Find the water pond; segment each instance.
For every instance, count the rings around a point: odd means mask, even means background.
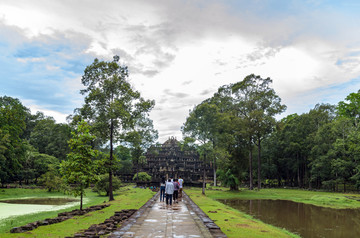
[[[47,211],[53,211],[62,209],[76,205],[80,202],[75,199],[71,198],[67,198],[61,197],[63,198],[53,197],[48,197],[46,198],[30,198],[18,199],[0,200],[0,222],[4,219],[8,218],[12,216],[24,215],[32,213]]]
[[[360,237],[360,209],[337,209],[325,208],[312,205],[283,200],[250,200],[228,199],[226,200],[219,200],[219,201],[236,209],[251,215],[256,218],[266,223],[273,225],[277,227],[284,228],[305,238],[322,237],[330,238],[351,237]]]

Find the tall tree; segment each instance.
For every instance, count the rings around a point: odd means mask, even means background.
[[[217,121],[219,120],[219,115],[216,111],[218,110],[217,106],[206,101],[205,101],[195,107],[190,113],[185,122],[182,128],[182,133],[186,136],[194,138],[200,144],[199,149],[200,155],[203,161],[204,176],[203,183],[203,194],[205,194],[205,164],[211,157],[215,160],[213,166],[215,166],[216,160],[210,155],[210,153],[214,146],[215,137]]]
[[[9,97],[5,96],[0,98],[0,143],[2,144],[2,148],[0,157],[0,169],[1,171],[0,176],[1,183],[9,182],[13,181],[17,178],[20,171],[22,167],[22,162],[24,157],[25,149],[25,143],[23,143],[22,137],[26,128],[26,124],[25,122],[26,118],[29,113],[29,109],[23,106],[19,100]]]
[[[359,125],[360,119],[360,91],[359,89],[357,93],[350,93],[345,99],[345,101],[340,101],[337,107],[337,112],[340,116],[344,116],[352,119],[355,126],[356,127],[360,126]]]
[[[238,111],[245,122],[244,125],[247,129],[249,148],[249,163],[251,168],[252,160],[252,144],[255,143],[258,148],[258,189],[261,189],[261,143],[265,136],[269,134],[275,124],[275,115],[282,113],[286,109],[285,105],[281,104],[281,99],[270,86],[273,81],[269,78],[262,78],[253,74],[247,76],[240,82],[236,83],[232,86],[232,90],[236,97],[236,102],[238,105]]]
[[[136,168],[136,181],[138,181],[138,177],[140,166],[145,163],[145,158],[144,154],[149,147],[157,140],[158,136],[158,132],[154,129],[152,120],[143,115],[135,122],[135,126],[129,131],[125,135],[123,139],[126,143],[130,149],[131,153],[132,161]]]
[[[79,114],[73,118],[76,120],[81,119],[85,119],[92,125],[97,136],[101,139],[103,144],[109,144],[110,148],[108,165],[109,175],[109,201],[114,200],[112,187],[113,163],[113,144],[120,139],[121,133],[134,126],[135,121],[143,114],[148,112],[154,107],[154,101],[148,100],[144,100],[140,95],[140,93],[134,90],[128,81],[128,67],[119,64],[119,56],[115,56],[112,62],[99,61],[97,58],[91,65],[87,66],[82,77],[82,83],[87,89],[81,90],[81,94],[86,95],[85,99],[85,103],[83,107],[74,111]]]
[[[73,186],[71,191],[75,196],[80,196],[80,210],[82,210],[83,201],[83,197],[85,194],[85,189],[89,187],[91,182],[96,181],[96,164],[93,160],[99,155],[98,151],[93,149],[91,145],[96,136],[91,135],[89,127],[86,122],[82,121],[78,125],[76,132],[72,132],[72,139],[69,140],[69,144],[71,151],[68,155],[66,161],[61,162],[61,172],[66,183]]]

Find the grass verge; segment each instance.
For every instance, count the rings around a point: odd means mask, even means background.
[[[41,226],[34,230],[24,233],[10,234],[8,228],[5,233],[4,231],[0,232],[0,237],[61,237],[72,236],[76,233],[89,227],[93,224],[98,224],[104,222],[104,220],[114,215],[114,211],[119,211],[123,209],[138,209],[150,199],[155,193],[148,189],[143,189],[133,188],[130,186],[119,189],[115,195],[115,200],[108,203],[112,205],[102,210],[93,212],[67,220],[63,222],[46,226]],[[26,222],[22,225],[42,219],[56,217],[60,211],[50,213],[46,212],[46,213],[37,214],[25,216],[21,216],[31,221]],[[89,192],[87,197],[92,200],[85,205],[87,206],[96,205],[107,201],[107,197],[93,195],[91,199],[91,192]],[[73,208],[65,210],[72,210]]]
[[[310,191],[295,189],[263,189],[259,191],[253,190],[229,191],[229,189],[216,187],[217,188],[211,188],[206,190],[206,196],[201,195],[201,189],[196,188],[186,189],[186,192],[191,198],[221,229],[228,237],[300,237],[284,229],[278,228],[264,223],[244,213],[216,201],[216,199],[270,199],[291,200],[291,201],[338,209],[349,208],[360,208],[360,195],[356,194],[331,193],[329,192]]]
[[[212,197],[223,198],[221,195],[225,194],[225,198],[227,192],[225,189],[217,190],[206,190],[206,196],[201,194],[201,189],[195,188],[185,190],[192,200],[214,221],[229,238],[234,237],[258,238],[271,237],[280,237],[278,238],[287,237],[300,237],[284,229],[282,229],[266,224],[259,220],[252,218],[251,216],[230,207],[220,202],[217,201]]]
[[[334,208],[337,209],[356,208],[360,208],[360,194],[351,194],[337,193],[317,191],[312,191],[296,189],[272,189],[250,190],[246,189],[239,191],[230,191],[226,188],[218,188],[217,186],[216,190],[212,189],[207,190],[207,195],[214,199],[238,199],[236,198],[245,199],[267,199],[290,200],[296,202],[310,204],[317,206]]]

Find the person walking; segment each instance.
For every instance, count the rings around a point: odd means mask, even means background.
[[[180,175],[178,180],[179,186],[179,188],[178,197],[181,202],[182,198],[183,184],[184,181],[181,177]]]
[[[162,178],[160,184],[160,202],[164,202],[165,200],[165,187],[166,183],[165,178]]]
[[[167,181],[165,189],[166,197],[166,205],[169,205],[169,202],[171,207],[172,203],[172,198],[174,191],[174,185],[171,181],[171,179],[168,179],[168,183]]]
[[[178,179],[175,179],[173,183],[174,185],[174,189],[173,198],[175,204],[175,202],[178,203],[178,194],[179,186]]]

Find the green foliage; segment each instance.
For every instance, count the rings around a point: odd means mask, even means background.
[[[238,189],[239,181],[237,177],[232,173],[230,169],[226,170],[228,171],[218,170],[218,172],[219,180],[223,183],[221,184],[227,187],[230,187],[231,190],[236,190]]]
[[[151,181],[151,176],[149,175],[145,172],[139,172],[139,173],[134,175],[133,178],[134,181],[138,179],[138,181],[142,181],[144,182]]]
[[[91,144],[95,137],[89,133],[89,127],[87,123],[82,120],[78,125],[76,132],[72,132],[72,139],[69,140],[69,144],[71,151],[67,156],[67,160],[61,163],[61,172],[63,176],[65,183],[71,186],[71,193],[76,197],[81,196],[80,209],[82,209],[82,198],[85,193],[85,189],[89,187],[90,183],[97,181],[96,171],[97,164],[93,160],[99,155],[98,151],[93,149]]]
[[[133,165],[136,169],[137,174],[140,168],[140,167],[146,163],[146,158],[144,155],[146,151],[155,141],[158,137],[158,133],[153,127],[153,121],[148,118],[144,116],[139,118],[135,123],[134,127],[130,130],[126,132],[123,137],[123,141],[125,141],[129,148]]]
[[[61,191],[65,192],[69,190],[68,188],[63,182],[60,175],[58,170],[57,167],[53,166],[49,166],[49,169],[45,174],[41,175],[41,176],[39,180],[39,184],[43,185],[49,192],[56,191]]]
[[[344,101],[339,102],[338,107],[337,105],[338,115],[343,116],[351,119],[356,127],[358,127],[360,118],[360,90],[356,93],[351,93],[346,97]]]
[[[57,124],[53,118],[49,117],[45,117],[45,118],[38,120],[36,124],[30,134],[30,141],[29,139],[30,144],[34,146],[40,153],[51,155],[59,159],[59,161],[66,159],[66,156],[69,152],[69,148],[67,142],[71,136],[71,129],[69,125],[63,124]]]
[[[0,180],[2,184],[16,180],[22,168],[22,164],[24,156],[25,150],[25,144],[22,139],[26,126],[25,122],[26,118],[29,113],[29,109],[23,106],[18,99],[14,99],[10,97],[5,96],[0,98],[0,172]]]
[[[92,190],[100,195],[103,193],[105,193],[108,197],[109,191],[109,174],[103,174],[99,176],[99,180],[96,183]],[[118,190],[121,186],[121,182],[119,178],[115,176],[114,175],[112,179],[113,185],[113,189],[114,191]]]
[[[114,55],[114,60],[111,62],[100,61],[96,58],[91,65],[87,66],[82,77],[82,83],[86,88],[81,90],[81,94],[85,95],[85,103],[83,107],[75,110],[76,115],[72,117],[74,123],[83,119],[91,122],[93,132],[100,140],[103,145],[109,143],[110,149],[109,159],[106,164],[111,178],[113,171],[114,158],[113,155],[113,146],[114,142],[119,141],[124,133],[136,127],[136,122],[141,118],[145,117],[148,112],[154,107],[154,101],[149,100],[145,100],[141,97],[139,92],[135,91],[128,81],[128,67],[119,64],[119,57]],[[110,187],[109,200],[113,200],[112,186],[112,182],[109,180]]]

